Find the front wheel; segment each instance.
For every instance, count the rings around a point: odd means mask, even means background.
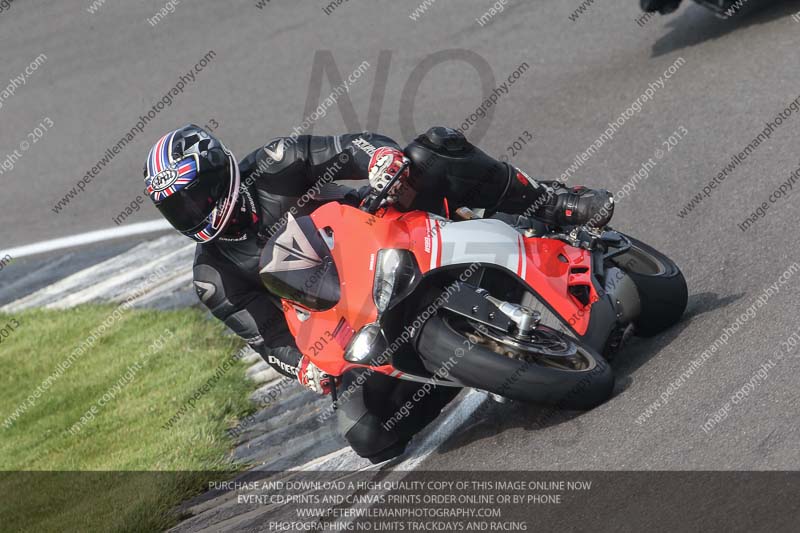
[[[639,293],[641,305],[641,312],[635,323],[636,334],[645,337],[654,336],[678,322],[686,309],[688,298],[688,289],[684,278],[678,266],[669,258],[648,245],[627,235],[633,245],[628,251],[612,259],[613,263],[627,273],[633,281]]]
[[[418,338],[417,349],[432,371],[446,368],[450,375],[465,385],[521,401],[551,405],[567,409],[589,409],[606,401],[612,394],[614,379],[612,370],[604,358],[578,341],[546,326],[538,326],[529,339],[522,339],[491,329],[460,316],[440,313],[432,317],[424,326]]]

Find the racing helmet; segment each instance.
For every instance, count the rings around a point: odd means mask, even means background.
[[[175,229],[199,243],[211,242],[223,233],[230,221],[239,197],[240,177],[238,164],[233,154],[216,138],[197,125],[191,124],[170,132],[158,140],[150,151],[144,167],[145,192],[160,212]]]

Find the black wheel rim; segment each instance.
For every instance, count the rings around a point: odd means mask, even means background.
[[[449,326],[473,344],[483,346],[498,355],[527,364],[531,364],[560,370],[580,372],[591,370],[596,366],[596,361],[588,352],[572,340],[554,329],[540,325],[526,338],[519,338],[468,319],[456,316],[445,318]]]

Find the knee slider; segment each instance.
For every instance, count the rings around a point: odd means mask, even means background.
[[[454,162],[469,160],[470,155],[476,150],[460,132],[449,128],[439,127],[434,127],[418,137],[407,147],[406,154],[413,162],[412,172],[429,179],[449,170]]]
[[[468,152],[471,145],[460,131],[445,127],[432,127],[424,134],[418,137],[417,141],[438,153],[453,155],[455,156],[461,153]]]
[[[442,186],[448,195],[463,199],[468,203],[488,197],[497,196],[505,190],[508,184],[508,171],[505,165],[487,155],[468,141],[462,133],[450,128],[434,127],[415,139],[406,150],[406,154],[412,161],[412,179],[417,190],[423,192],[428,188]],[[440,183],[444,179],[446,183]]]

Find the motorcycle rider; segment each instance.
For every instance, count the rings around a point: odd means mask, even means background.
[[[661,14],[668,14],[674,12],[680,6],[681,0],[640,0],[641,9],[646,12],[658,12]]]
[[[514,215],[533,215],[546,223],[562,226],[588,223],[602,228],[613,215],[613,198],[607,191],[565,187],[561,183],[535,180],[509,164],[495,160],[468,142],[459,131],[436,126],[417,138],[403,151],[393,139],[372,132],[327,136],[277,137],[239,162],[221,141],[196,125],[188,125],[162,136],[151,149],[144,170],[146,193],[173,227],[198,243],[194,265],[194,286],[201,302],[280,373],[293,378],[317,393],[328,394],[337,384],[298,351],[286,323],[279,299],[267,291],[259,278],[259,259],[266,242],[286,225],[287,218],[305,216],[324,203],[335,200],[357,206],[374,197],[410,156],[412,164],[384,200],[403,209],[420,209],[444,215],[459,207],[484,208],[488,217],[500,211]],[[376,463],[401,454],[413,435],[434,419],[458,391],[447,387],[436,387],[415,405],[414,413],[389,430],[382,424],[419,389],[420,384],[398,380],[374,372],[361,383],[353,371],[343,377],[342,388],[360,384],[337,411],[340,430],[356,452]],[[369,180],[369,185],[357,190],[338,184],[339,180]],[[522,218],[498,214],[512,220]]]
[[[754,0],[695,0],[700,4],[716,13],[719,16],[726,19],[757,6],[758,2]],[[670,14],[677,10],[681,3],[681,0],[640,0],[640,6],[643,11],[649,13],[653,13],[657,12],[663,15]]]

